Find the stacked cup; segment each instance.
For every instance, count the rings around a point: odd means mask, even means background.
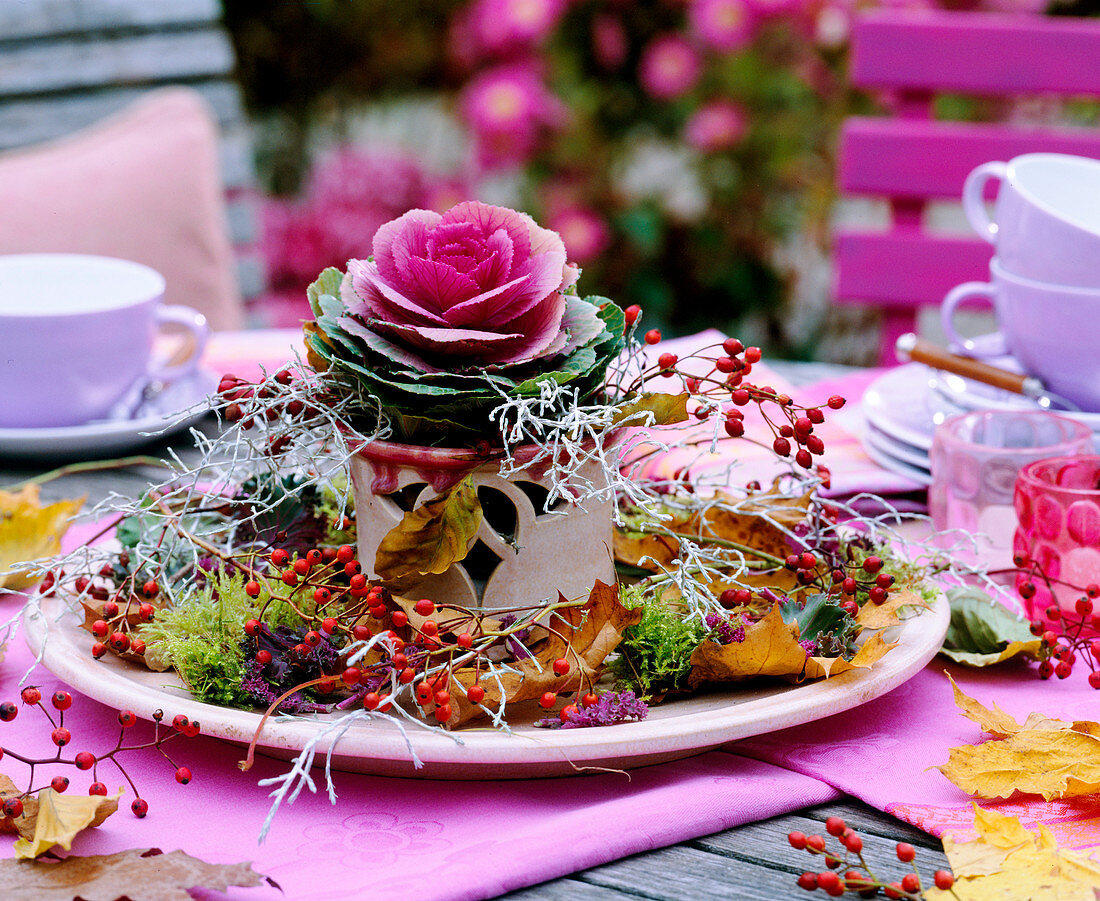
[[[1100,411],[1100,161],[1065,154],[1038,153],[1024,155],[1007,162],[988,162],[970,172],[963,189],[963,207],[970,223],[995,249],[989,282],[970,282],[957,286],[946,296],[941,309],[943,329],[951,342],[975,358],[1011,354],[1028,374],[1041,378],[1047,388],[1088,411]],[[953,323],[955,308],[968,299],[983,299],[992,304],[999,328],[997,337],[979,347],[958,335]],[[984,200],[987,183],[999,182],[993,218],[988,215]]]

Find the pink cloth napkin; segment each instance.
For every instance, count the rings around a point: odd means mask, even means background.
[[[257,780],[285,772],[289,764],[260,757],[248,774],[236,768],[243,749],[212,738],[173,739],[166,749],[195,775],[189,786],[176,785],[172,767],[154,752],[134,754],[130,772],[150,806],[147,818],[139,821],[128,811],[132,793],[124,794],[118,814],[75,840],[73,854],[107,854],[135,847],[178,848],[215,864],[253,860],[255,869],[278,881],[286,895],[269,888],[231,889],[228,897],[245,901],[332,901],[372,901],[396,890],[403,897],[432,901],[486,898],[645,850],[653,849],[835,798],[840,794],[820,780],[722,750],[619,774],[510,781],[453,782],[336,774],[337,804],[307,792],[277,814],[265,844],[256,841],[269,807],[267,792]],[[119,731],[114,711],[77,693],[66,723],[73,734],[72,751],[112,747]],[[44,718],[24,708],[13,722],[0,725],[0,742],[14,749],[52,754]],[[0,667],[0,699],[18,699],[18,681],[32,657],[16,640]],[[48,697],[61,683],[42,669],[32,679]],[[27,771],[20,765],[3,760],[0,770],[22,785]],[[72,792],[84,793],[91,778],[71,770]],[[112,791],[124,782],[107,767],[100,774]],[[0,836],[0,854],[10,858],[12,839]],[[148,736],[151,725],[139,722],[134,735]],[[323,787],[323,773],[316,769],[313,775]],[[0,595],[0,605],[18,602]]]

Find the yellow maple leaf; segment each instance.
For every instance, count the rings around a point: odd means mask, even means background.
[[[21,591],[34,583],[37,578],[27,573],[10,571],[13,565],[53,555],[59,552],[61,539],[68,527],[69,520],[83,506],[83,500],[64,500],[44,507],[39,500],[39,485],[28,485],[17,492],[0,491],[0,591]]]
[[[45,788],[38,794],[38,805],[33,834],[30,838],[22,837],[13,846],[16,859],[34,859],[58,844],[66,850],[70,850],[73,839],[85,828],[97,826],[117,810],[121,789],[113,796],[84,796],[59,794],[51,788]]]
[[[968,794],[983,798],[1007,798],[1017,792],[1040,795],[1046,800],[1100,792],[1100,724],[1085,721],[1071,722],[1056,720],[1034,713],[1021,725],[997,706],[991,710],[964,694],[952,680],[956,703],[966,716],[976,722],[997,740],[949,749],[949,761],[938,768],[948,779]]]
[[[979,808],[975,805],[975,829],[979,836],[971,842],[958,843],[949,835],[944,837],[944,849],[955,876],[955,883],[951,891],[930,888],[924,891],[924,901],[988,901],[1026,898],[1030,901],[1095,901],[1100,884],[1100,865],[1092,858],[1072,850],[1059,848],[1053,836],[1045,826],[1040,825],[1038,832],[1029,831],[1015,818]]]
[[[932,604],[913,591],[904,589],[890,592],[883,604],[876,604],[869,601],[861,607],[856,617],[856,621],[865,628],[876,630],[885,629],[899,624],[901,614],[908,611],[928,609]]]

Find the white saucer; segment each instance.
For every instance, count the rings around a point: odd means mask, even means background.
[[[0,457],[45,457],[49,459],[106,456],[116,454],[159,441],[186,428],[208,412],[204,399],[216,389],[218,378],[211,372],[199,370],[170,385],[141,407],[134,418],[119,420],[99,420],[75,426],[44,428],[0,428]]]
[[[921,363],[910,363],[889,370],[875,380],[866,388],[861,403],[865,419],[880,431],[911,446],[927,450],[931,448],[934,426],[929,403],[929,379],[933,371]]]
[[[879,449],[896,459],[926,471],[930,469],[930,458],[929,451],[897,440],[868,422],[865,436]]]
[[[890,449],[884,449],[878,438],[871,432],[866,432],[862,437],[862,446],[868,457],[874,462],[885,469],[905,476],[920,486],[927,486],[931,484],[931,476],[928,469],[915,466],[894,456]]]

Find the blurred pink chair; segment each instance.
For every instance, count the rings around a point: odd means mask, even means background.
[[[0,154],[0,253],[73,252],[114,256],[141,262],[158,270],[167,278],[166,302],[193,306],[205,313],[214,329],[238,329],[243,324],[243,307],[226,216],[225,196],[220,176],[217,125],[205,101],[190,88],[172,87],[152,91],[114,115],[80,131],[52,141]]]
[[[891,225],[887,231],[843,230],[834,235],[835,295],[838,302],[869,304],[883,309],[880,363],[895,364],[894,343],[900,333],[913,330],[918,307],[939,304],[949,289],[962,282],[987,278],[991,246],[977,237],[930,233],[922,223],[928,201],[959,200],[966,175],[979,164],[1037,151],[1066,153],[1100,158],[1100,130],[1076,127],[1027,127],[1006,122],[988,123],[932,121],[933,102],[938,93],[1010,98],[1025,96],[1100,97],[1100,21],[986,13],[874,11],[858,17],[854,29],[850,79],[855,86],[886,93],[891,117],[852,117],[844,125],[840,147],[839,187],[844,194],[885,197],[891,206]]]

